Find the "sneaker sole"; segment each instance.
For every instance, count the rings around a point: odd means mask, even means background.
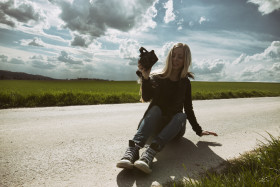
[[[129,169],[133,169],[134,165],[128,160],[122,160],[118,162],[116,166],[116,167],[120,168]]]
[[[135,167],[144,172],[147,174],[150,174],[152,171],[146,163],[142,161],[139,160],[135,162],[134,165]]]

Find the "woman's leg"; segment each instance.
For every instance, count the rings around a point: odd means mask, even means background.
[[[150,146],[144,151],[139,160],[135,161],[134,166],[144,172],[148,174],[152,172],[151,165],[152,167],[153,160],[155,156],[164,146],[167,143],[171,140],[178,135],[182,128],[183,129],[186,122],[187,117],[186,114],[182,113],[177,113],[179,114],[174,115],[170,122],[168,123],[158,135],[152,142]]]
[[[160,128],[161,122],[162,113],[160,108],[159,107],[155,105],[150,109],[142,120],[137,132],[134,137],[133,140],[135,143],[141,147],[144,147],[145,144],[148,139],[154,132]]]
[[[187,117],[185,113],[177,113],[177,114],[173,116],[171,120],[162,130],[155,139],[153,139],[151,146],[151,147],[157,151],[159,151],[170,141],[177,136],[179,132],[183,129],[186,124],[186,121]]]
[[[129,146],[126,151],[122,159],[117,163],[117,167],[121,168],[132,169],[133,167],[134,162],[139,159],[139,149],[144,146],[146,142],[150,135],[154,133],[160,126],[161,118],[161,111],[159,107],[157,106],[153,106],[147,113],[141,122],[137,132],[134,137],[133,140],[129,140]]]

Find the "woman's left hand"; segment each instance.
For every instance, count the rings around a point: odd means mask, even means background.
[[[206,131],[202,131],[201,136],[206,135],[210,135],[219,136],[214,132]]]

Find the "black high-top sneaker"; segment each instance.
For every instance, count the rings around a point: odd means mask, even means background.
[[[134,162],[139,159],[139,151],[140,147],[136,145],[134,141],[133,140],[129,140],[129,146],[126,151],[122,159],[118,162],[116,166],[119,168],[132,169],[134,165]]]
[[[152,171],[152,163],[154,158],[157,153],[157,151],[156,151],[150,147],[148,147],[142,154],[139,160],[137,160],[134,164],[135,167],[148,174],[150,174]]]

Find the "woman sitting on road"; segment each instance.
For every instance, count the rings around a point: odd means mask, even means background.
[[[184,135],[186,126],[186,118],[190,123],[192,127],[198,136],[209,135],[218,136],[215,132],[203,131],[197,121],[193,110],[191,94],[191,84],[189,78],[194,78],[193,74],[189,72],[189,67],[191,64],[191,53],[189,47],[185,44],[179,43],[174,45],[168,54],[165,67],[162,73],[150,76],[151,69],[145,70],[138,62],[138,67],[142,74],[141,79],[141,86],[142,100],[146,102],[152,100],[148,108],[139,124],[138,130],[133,139],[129,141],[129,146],[126,151],[123,158],[117,163],[117,167],[122,168],[131,169],[135,167],[146,173],[151,173],[151,165],[156,154],[163,149],[166,144],[173,139],[179,138]],[[143,153],[139,160],[139,150],[144,147],[149,137],[153,136],[155,135],[150,145]],[[183,114],[183,107],[185,112]]]

